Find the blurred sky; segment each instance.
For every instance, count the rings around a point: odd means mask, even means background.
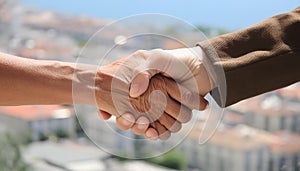
[[[49,9],[70,14],[81,14],[89,16],[93,16],[112,19],[117,19],[135,14],[148,13],[159,13],[172,15],[180,18],[195,25],[202,25],[225,28],[231,30],[241,29],[261,21],[267,18],[277,14],[289,11],[300,5],[300,0],[248,0],[250,1],[242,0],[225,0],[227,1],[219,0],[102,0],[104,1],[96,0],[56,0],[58,1],[50,0],[20,0],[21,2],[46,9]]]

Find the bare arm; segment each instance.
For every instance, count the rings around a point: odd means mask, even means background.
[[[0,94],[1,92],[0,101],[0,105],[19,105],[42,104],[68,104],[72,103],[72,79],[74,70],[74,66],[72,64],[59,62],[55,61],[39,61],[31,59],[27,59],[18,57],[11,55],[0,53]]]
[[[91,99],[91,95],[96,91],[95,86],[91,87],[87,82],[93,82],[96,75],[101,81],[101,77],[105,75],[103,72],[97,72],[97,67],[92,65],[86,65],[82,64],[78,65],[72,63],[56,61],[38,60],[23,58],[3,53],[0,53],[0,80],[1,78],[0,87],[0,105],[12,106],[17,105],[37,105],[60,104],[73,104],[72,91],[72,86],[76,85],[77,90],[81,90],[75,93],[80,98],[76,98],[76,102],[79,104],[83,104],[96,106],[95,99]],[[76,71],[76,76],[73,75]],[[105,69],[108,71],[109,68]]]
[[[127,112],[136,114],[135,118],[131,118],[131,126],[134,122],[136,127],[141,124],[144,127],[140,133],[144,133],[149,123],[139,122],[140,118],[145,117],[138,114],[135,110],[141,111],[148,110],[147,106],[150,93],[157,88],[161,87],[160,89],[166,95],[174,98],[180,100],[180,91],[175,91],[177,86],[175,82],[164,79],[158,79],[152,82],[153,85],[144,96],[129,100],[129,86],[130,82],[124,78],[132,74],[131,71],[133,68],[126,65],[126,58],[115,63],[101,67],[99,70],[96,66],[90,65],[85,65],[81,64],[76,66],[74,63],[70,63],[55,61],[45,61],[22,58],[11,55],[0,53],[0,94],[0,105],[28,105],[61,104],[74,104],[72,90],[74,89],[76,99],[75,103],[95,106],[102,110],[117,116]],[[166,127],[158,126],[161,139],[167,139],[170,135],[169,128],[171,132],[177,132],[180,128],[180,122],[187,122],[191,116],[191,110],[186,107],[181,108],[180,104],[170,98],[165,110],[170,113],[164,112],[160,118],[161,119],[175,117],[171,120],[165,119]],[[113,73],[124,66],[127,71],[125,75],[115,75]],[[160,101],[155,100],[153,106],[160,106],[159,109],[162,109]],[[111,87],[113,79],[117,81],[116,87]],[[150,118],[158,114],[154,113],[146,117]],[[167,132],[166,136],[162,136],[163,132]],[[133,64],[129,60],[127,63]],[[171,125],[177,125],[175,128]],[[133,105],[135,108],[129,107]],[[115,99],[113,100],[113,94]],[[116,107],[119,107],[118,111]]]

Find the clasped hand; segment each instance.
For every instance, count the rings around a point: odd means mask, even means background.
[[[121,59],[103,67],[99,70],[102,75],[98,81],[96,78],[96,83],[102,88],[97,91],[102,97],[97,97],[99,111],[103,119],[108,120],[113,114],[116,118],[118,127],[123,130],[131,129],[136,134],[142,134],[148,139],[154,140],[157,139],[165,140],[169,138],[172,133],[178,132],[181,128],[181,124],[187,122],[192,118],[192,109],[203,110],[207,107],[208,102],[203,98],[211,89],[211,84],[207,73],[201,61],[202,51],[198,46],[194,48],[187,48],[172,50],[159,50],[161,49],[147,51],[141,50],[134,53],[125,58]]]

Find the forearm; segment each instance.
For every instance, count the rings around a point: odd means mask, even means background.
[[[299,74],[300,74],[299,64],[300,60],[299,32],[300,26],[300,6],[297,9],[291,12],[283,14],[273,17],[246,29],[217,37],[205,42],[200,42],[199,44],[207,54],[210,64],[210,68],[220,68],[224,69],[226,81],[226,89],[224,89],[215,94],[215,99],[221,99],[223,100],[218,100],[220,105],[224,107],[235,103],[241,100],[283,87],[296,82],[300,80]],[[220,79],[217,73],[215,77],[220,80]],[[216,55],[213,51],[214,51],[218,54]]]
[[[94,105],[87,95],[92,94],[93,88],[87,86],[81,78],[81,80],[74,76],[74,72],[79,73],[76,75],[83,75],[92,81],[94,74],[94,66],[90,71],[88,66],[82,67],[76,67],[74,63],[70,63],[55,61],[44,61],[28,59],[18,57],[1,53],[0,54],[0,77],[1,81],[0,86],[0,105],[29,105],[40,104],[38,105],[47,104],[73,104],[72,89],[73,83],[77,85],[76,87],[80,87],[80,92],[75,94],[81,97],[77,99],[77,103],[84,104]]]
[[[6,54],[0,53],[0,77],[1,81],[0,86],[0,90],[1,94],[0,99],[0,105],[18,105],[41,104],[57,104],[72,103],[72,78],[74,69],[72,65],[67,65],[60,62],[50,61],[40,61],[29,59],[22,58]]]

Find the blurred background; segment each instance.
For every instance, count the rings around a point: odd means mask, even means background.
[[[180,170],[215,171],[300,171],[300,83],[288,87],[261,95],[241,102],[226,109],[222,121],[213,137],[203,145],[198,145],[198,139],[201,132],[203,122],[199,120],[198,126],[194,128],[183,142],[170,152],[158,157],[142,160],[130,160],[109,154],[101,150],[94,145],[85,134],[78,122],[72,105],[34,106],[0,107],[0,171],[85,171],[120,170],[129,171],[142,170],[147,171]],[[245,28],[277,14],[290,11],[300,5],[299,0],[279,1],[269,0],[263,1],[255,0],[246,2],[235,0],[222,1],[212,0],[208,1],[154,0],[150,1],[128,0],[94,1],[67,0],[53,1],[23,0],[0,0],[0,51],[28,58],[43,60],[57,60],[74,62],[78,56],[81,49],[93,33],[115,20],[131,15],[143,13],[160,13],[174,16],[193,24],[205,34],[208,38]],[[112,41],[117,42],[120,38],[119,31],[139,29],[154,29],[148,25],[137,24],[128,29],[124,26],[105,32],[105,36],[94,38],[98,46],[89,46],[88,53],[94,54],[111,46]],[[91,130],[103,138],[103,143],[110,145],[120,141],[98,125]],[[133,152],[138,155],[144,146],[138,143],[125,145],[120,147],[120,153]],[[156,46],[166,49],[172,49],[182,47],[179,43],[166,40],[155,42]],[[121,55],[133,52],[141,42],[133,42],[126,48],[122,48],[115,52]],[[166,25],[162,24],[157,28],[167,33],[176,34],[179,28],[175,26]],[[96,113],[91,114],[88,108],[83,108],[79,112],[88,116],[98,117]],[[114,129],[118,131],[113,120],[106,122]],[[184,37],[194,43],[193,33]]]

